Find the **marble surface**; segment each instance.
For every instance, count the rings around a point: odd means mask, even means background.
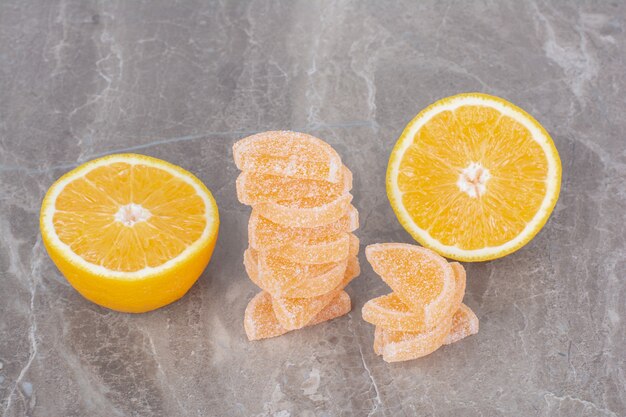
[[[159,1],[5,0],[0,5],[0,370],[0,414],[10,416],[626,416],[626,247],[626,155],[624,150],[626,78],[626,4],[621,1],[478,1],[331,1]],[[249,209],[236,201],[231,143],[247,134],[272,129],[307,131],[332,143],[355,174],[355,204],[361,212],[361,244],[385,241],[412,242],[395,218],[385,196],[384,175],[389,151],[406,123],[422,108],[439,98],[464,91],[480,91],[505,97],[535,115],[552,135],[563,160],[564,177],[560,202],[544,230],[524,249],[499,261],[468,265],[467,302],[482,320],[479,334],[415,362],[388,365],[372,352],[373,328],[359,317],[363,302],[388,291],[361,255],[362,276],[348,288],[355,306],[351,314],[333,322],[260,343],[247,343],[242,326],[243,310],[257,289],[245,276],[242,260]],[[38,229],[38,209],[44,192],[57,177],[78,164],[100,155],[132,151],[163,158],[195,172],[212,190],[220,207],[222,225],[214,260],[183,300],[143,315],[118,314],[87,302],[70,287],[46,255]]]

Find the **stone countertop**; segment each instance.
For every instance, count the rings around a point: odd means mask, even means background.
[[[620,1],[488,2],[425,1],[245,2],[154,1],[10,0],[0,4],[0,394],[2,416],[550,416],[626,416],[625,254],[626,162],[625,154],[626,4]],[[502,96],[532,113],[552,135],[564,163],[561,199],[545,229],[521,251],[496,261],[466,265],[468,276],[466,302],[481,319],[481,333],[417,361],[385,364],[372,350],[374,328],[361,319],[360,310],[365,301],[389,291],[364,260],[363,245],[384,241],[412,242],[388,206],[384,184],[388,154],[405,125],[419,110],[439,98],[470,90]],[[197,174],[214,193],[221,211],[220,239],[210,266],[183,300],[142,316],[121,314],[98,307],[77,294],[55,268],[43,248],[38,226],[38,211],[43,194],[56,178],[83,161],[114,152],[138,152],[169,160]],[[246,278],[242,262],[249,208],[237,202],[231,144],[250,133],[274,129],[307,131],[332,143],[354,174],[354,201],[361,214],[361,276],[349,288],[354,310],[342,319],[270,340],[249,344],[241,327],[245,305],[258,289]]]

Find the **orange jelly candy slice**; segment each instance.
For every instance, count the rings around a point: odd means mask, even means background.
[[[372,324],[391,330],[413,332],[422,331],[428,328],[424,321],[424,317],[420,314],[416,314],[394,293],[368,300],[363,307],[362,312],[363,319]],[[451,316],[459,307],[465,293],[466,279],[465,271],[461,264],[454,262],[451,265],[454,272],[455,280],[455,295],[452,303],[449,307],[447,316]]]
[[[250,301],[245,311],[244,320],[244,326],[247,337],[251,341],[279,336],[288,332],[277,320],[272,307],[271,295],[266,292],[260,292]],[[339,317],[348,313],[351,309],[351,301],[349,296],[345,291],[341,291],[338,295],[313,318],[306,326],[312,326]]]
[[[257,249],[268,249],[280,247],[287,244],[294,245],[305,245],[315,240],[320,241],[326,240],[331,241],[337,238],[343,233],[355,231],[359,226],[359,221],[358,212],[354,206],[349,205],[346,213],[338,220],[332,223],[322,226],[310,228],[301,228],[284,226],[270,221],[259,215],[257,210],[253,208],[249,221],[248,231],[248,235],[250,247]]]
[[[350,246],[359,245],[359,239],[353,234],[345,233],[332,240],[322,239],[312,239],[306,244],[289,244],[274,250],[278,256],[303,264],[322,264],[332,262],[338,262],[348,257]]]
[[[302,133],[286,131],[270,131],[253,135],[240,140],[233,145],[233,154],[236,165],[241,171],[250,171],[273,175],[286,176],[296,178],[321,180],[338,183],[341,179],[340,169],[342,165],[340,157],[332,147],[318,138]]]
[[[479,329],[479,321],[476,315],[469,307],[464,304],[462,304],[452,318],[452,327],[444,341],[445,345],[451,344],[471,335],[478,333]]]
[[[349,193],[338,196],[330,196],[303,198],[289,201],[271,202],[265,202],[254,205],[259,214],[272,222],[291,227],[309,228],[323,226],[334,222],[344,216],[352,200],[353,196]]]
[[[338,279],[336,277],[329,274],[325,274],[323,275],[304,280],[295,287],[285,290],[282,295],[283,297],[294,298],[307,298],[319,296],[333,290],[341,281],[342,277]],[[355,247],[351,245],[349,256],[347,260],[347,266],[345,272],[345,276],[356,277],[360,274],[360,267],[357,256],[358,252],[358,246]]]
[[[442,346],[452,326],[452,319],[450,316],[429,330],[422,332],[406,332],[390,330],[378,327],[382,343],[379,339],[378,346],[378,350],[382,352],[383,359],[387,362],[397,362],[420,358],[433,352]]]
[[[304,282],[318,280],[322,281],[329,280],[335,283],[325,293],[329,291],[337,285],[343,277],[347,266],[347,258],[340,262],[315,265],[306,265],[293,262],[269,253],[261,253],[249,248],[244,253],[244,265],[249,276],[252,281],[264,290],[276,297],[288,296],[288,290],[297,287]]]
[[[341,181],[334,183],[318,180],[308,180],[264,174],[256,172],[242,172],[236,180],[237,197],[242,204],[252,205],[263,202],[289,201],[310,198],[335,197],[348,193],[352,188],[352,174],[349,169],[344,166],[341,169]]]
[[[445,259],[431,250],[426,248],[413,245],[397,243],[370,244],[366,249],[366,256],[375,271],[392,289],[401,300],[423,321],[426,328],[430,328],[443,321],[449,314],[455,293],[455,282],[453,269]]]
[[[339,292],[345,288],[352,280],[356,275],[347,271],[343,279],[337,287],[328,293],[319,296],[308,298],[290,298],[280,297],[272,298],[272,302],[275,315],[282,326],[290,330],[298,329],[304,327],[316,315],[337,296]]]

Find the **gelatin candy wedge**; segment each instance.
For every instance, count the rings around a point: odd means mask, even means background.
[[[240,202],[249,205],[265,202],[290,201],[308,198],[320,198],[324,197],[329,198],[336,197],[348,193],[352,188],[352,174],[349,169],[344,166],[340,169],[341,175],[341,181],[334,183],[318,180],[308,180],[265,174],[254,172],[242,172],[236,180],[237,195]]]
[[[479,321],[476,315],[469,307],[462,303],[460,307],[454,315],[452,321],[452,327],[444,341],[445,345],[451,344],[471,335],[478,333],[479,329]]]
[[[422,315],[414,313],[394,292],[368,301],[363,307],[362,312],[363,319],[368,322],[386,329],[400,331],[415,332],[422,331],[428,328]],[[455,294],[452,302],[447,310],[448,317],[458,310],[465,292],[466,280],[465,270],[459,263],[453,262],[451,265],[454,272],[455,282]]]
[[[350,245],[359,245],[359,239],[353,234],[346,233],[333,240],[312,239],[306,244],[289,244],[274,250],[279,256],[303,264],[322,264],[332,262],[338,262],[348,257]]]
[[[449,310],[455,294],[455,288],[454,271],[445,259],[429,249],[413,245],[397,243],[370,244],[366,249],[366,256],[375,271],[392,289],[401,300],[409,307],[411,311],[422,319],[426,328],[431,328],[449,316]]]
[[[255,207],[259,214],[272,222],[291,227],[309,228],[323,226],[335,222],[345,214],[353,197],[350,193],[339,196],[308,198],[304,198],[290,201],[272,202],[267,202],[256,204]]]
[[[381,327],[377,326],[375,328],[373,349],[376,355],[382,355],[383,351],[384,342],[383,341],[383,330]]]
[[[283,292],[282,296],[290,298],[306,298],[315,297],[326,293],[330,291],[338,285],[343,277],[337,279],[337,277],[329,274],[311,278],[301,282],[295,287],[289,289]],[[350,248],[350,255],[347,261],[347,265],[345,275],[354,278],[360,275],[360,266],[356,254],[358,253],[358,249]]]
[[[236,165],[240,170],[305,179],[325,180],[331,182],[339,182],[341,178],[340,169],[342,165],[340,157],[332,147],[318,138],[302,133],[286,131],[270,131],[253,135],[240,140],[233,145],[233,154]]]
[[[276,297],[290,296],[290,289],[299,287],[304,283],[317,281],[334,283],[324,293],[329,291],[336,287],[343,277],[347,267],[347,259],[338,262],[316,265],[309,265],[299,264],[269,253],[261,253],[249,248],[244,254],[244,265],[251,280],[261,288]]]
[[[346,273],[343,279],[338,286],[328,293],[319,296],[307,298],[296,298],[272,297],[272,303],[275,315],[282,326],[287,329],[291,330],[298,329],[303,327],[339,294],[356,276],[352,273]]]
[[[449,317],[427,331],[419,332],[405,332],[389,330],[377,327],[382,334],[382,353],[383,359],[387,362],[396,362],[416,359],[427,355],[433,352],[443,345],[445,339],[452,327],[452,318]]]
[[[331,241],[343,234],[343,233],[355,231],[359,226],[359,221],[358,212],[354,206],[349,205],[346,213],[338,220],[332,223],[322,226],[310,228],[302,228],[283,226],[273,222],[259,215],[257,210],[253,208],[249,221],[248,231],[248,235],[250,247],[258,250],[276,248],[289,244],[294,245],[306,245],[313,241]]]
[[[250,341],[257,340],[279,336],[289,331],[280,325],[273,312],[272,303],[270,294],[262,291],[255,296],[249,303],[245,311],[244,320],[244,328],[247,336]],[[306,325],[311,326],[328,321],[346,314],[351,310],[351,301],[349,295],[344,291],[342,291]]]

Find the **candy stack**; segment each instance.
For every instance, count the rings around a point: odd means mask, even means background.
[[[443,345],[453,343],[478,332],[478,319],[471,309],[462,303],[466,285],[466,274],[462,265],[456,262],[448,263],[443,257],[428,249],[413,245],[394,243],[369,245],[366,249],[366,256],[375,271],[393,289],[392,293],[368,301],[364,306],[362,312],[364,320],[376,326],[374,345],[374,351],[389,363],[414,359],[430,354]]]
[[[253,207],[248,227],[249,248],[244,252],[244,264],[250,279],[263,290],[250,301],[245,312],[244,327],[250,341],[278,336],[287,332],[333,319],[349,312],[351,308],[350,298],[342,289],[360,273],[358,260],[359,240],[353,233],[358,227],[358,212],[351,204],[352,172],[343,165],[337,152],[325,142],[307,134],[285,131],[274,131],[257,134],[240,140],[233,147],[235,163],[242,172],[237,179],[236,185],[239,202]]]

